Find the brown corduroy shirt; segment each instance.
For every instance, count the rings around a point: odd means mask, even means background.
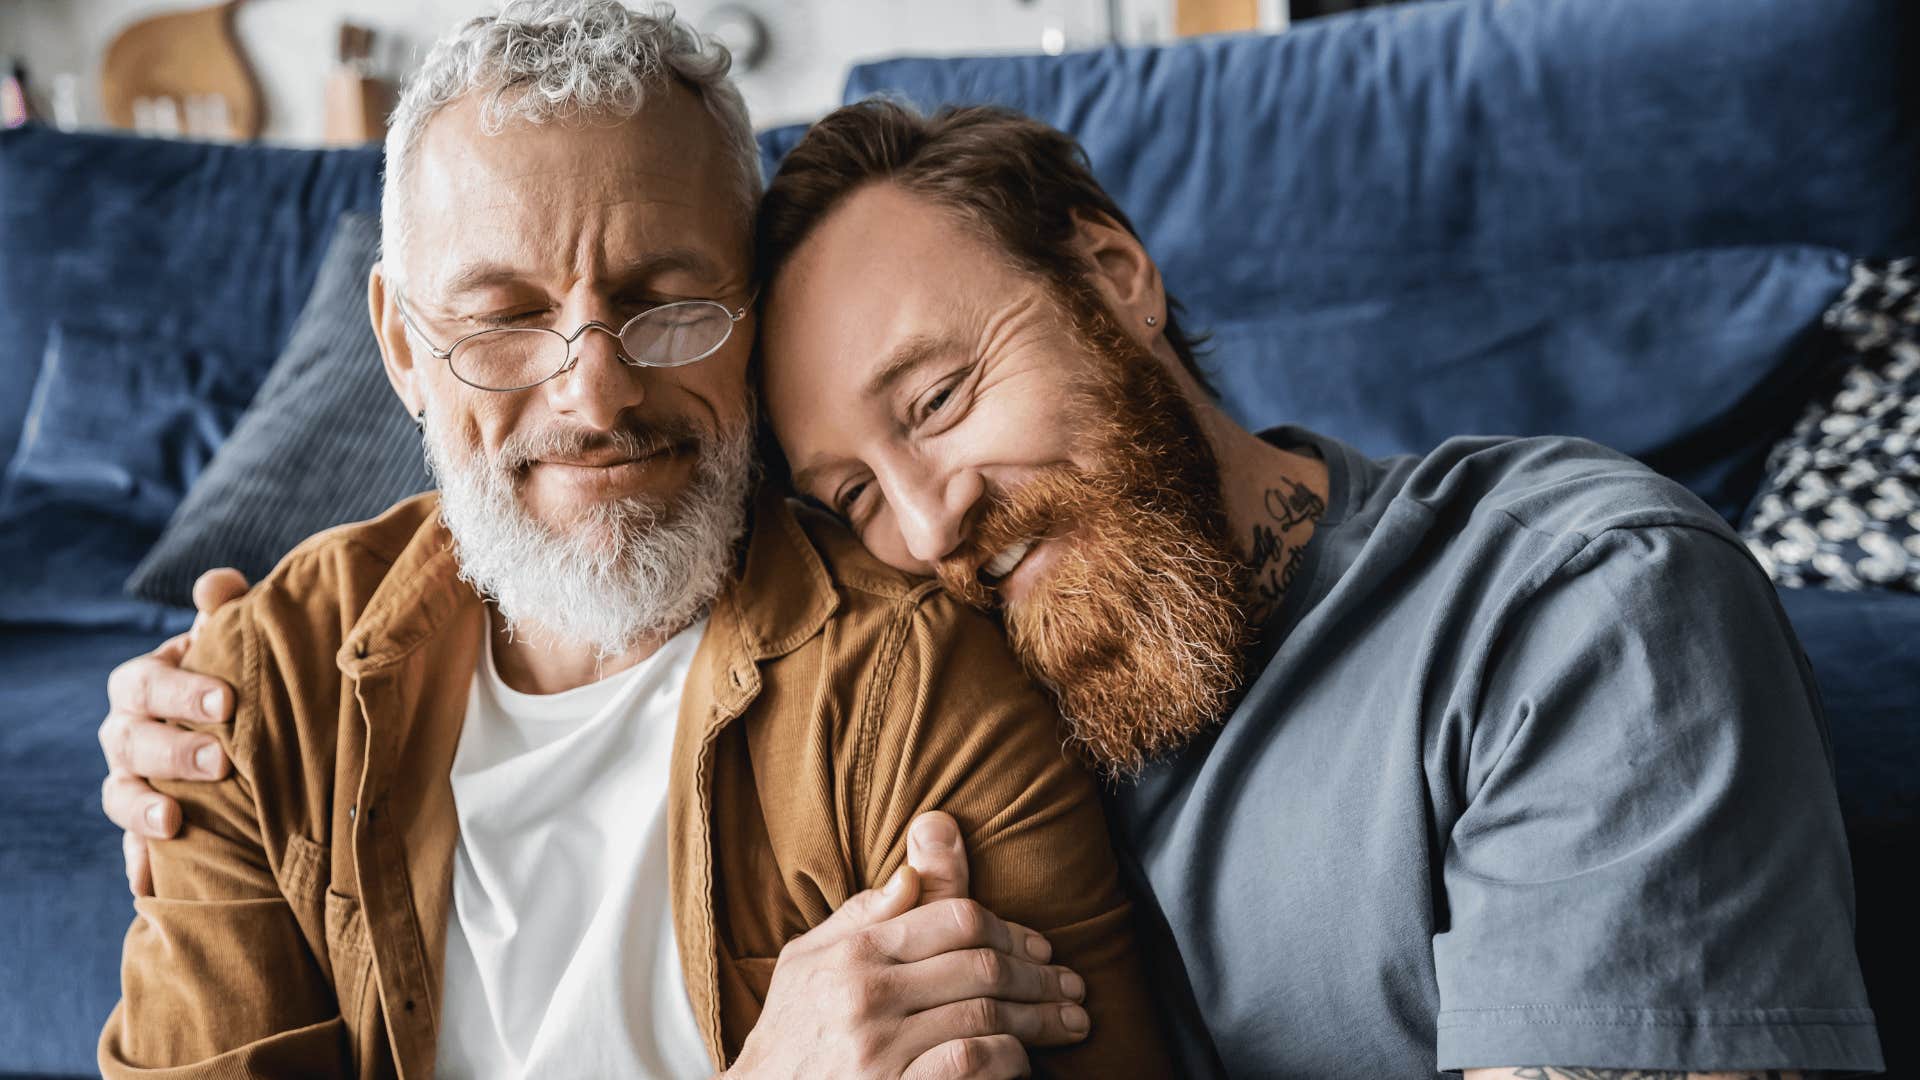
[[[329,531],[305,543],[243,599],[222,609],[200,632],[185,665],[232,682],[240,699],[232,725],[213,726],[235,765],[224,782],[162,785],[186,810],[181,836],[152,846],[154,897],[139,900],[123,954],[123,997],[102,1031],[98,1063],[107,1077],[431,1076],[436,1048],[445,932],[457,823],[449,775],[487,622],[480,598],[462,582],[432,494],[404,502],[376,521]],[[1086,976],[1093,1035],[1080,1048],[1034,1056],[1037,1070],[1057,1075],[1158,1076],[1172,1072],[1132,948],[1132,923],[1092,781],[1060,748],[1056,716],[1019,670],[993,622],[870,558],[838,524],[764,494],[737,580],[716,604],[682,695],[669,780],[671,903],[688,993],[716,1069],[733,1059],[759,1015],[779,949],[858,891],[882,883],[904,860],[906,826],[919,811],[943,809],[958,818],[970,850],[974,896],[1002,916],[1047,933],[1060,961]]]

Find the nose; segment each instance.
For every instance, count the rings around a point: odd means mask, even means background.
[[[598,326],[586,326],[570,345],[569,368],[543,385],[552,409],[594,429],[611,429],[625,411],[639,407],[646,398],[646,385],[641,370],[625,361],[617,335]]]
[[[882,473],[878,479],[898,526],[907,551],[914,560],[932,566],[953,553],[964,541],[970,512],[985,491],[977,473],[970,470],[941,470],[913,462],[902,462]]]

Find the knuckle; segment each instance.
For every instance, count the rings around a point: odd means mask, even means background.
[[[196,747],[187,740],[175,738],[162,749],[164,759],[171,773],[177,776],[190,776],[194,771],[193,756]]]
[[[843,1004],[846,1015],[862,1018],[872,1015],[877,1011],[885,996],[884,991],[870,979],[856,978],[848,982],[842,992]]]
[[[961,1015],[968,1030],[977,1034],[990,1034],[1002,1031],[1002,1011],[999,1005],[993,998],[973,998],[961,1004]]]
[[[951,899],[944,902],[957,930],[969,940],[977,940],[985,935],[988,925],[986,911],[977,903],[968,899]]]
[[[114,738],[114,748],[109,758],[123,767],[131,766],[139,747],[135,726],[130,722],[122,722],[117,728]]]
[[[995,988],[1002,987],[1008,979],[1009,968],[1003,955],[991,949],[982,948],[971,950],[971,961],[983,985]]]
[[[854,1035],[851,1048],[859,1068],[862,1072],[874,1069],[883,1063],[887,1055],[887,1044],[881,1035],[869,1028],[863,1028]]]
[[[984,1048],[979,1042],[970,1039],[951,1042],[945,1045],[945,1066],[953,1076],[962,1077],[970,1076],[985,1069],[988,1064]]]
[[[146,713],[150,688],[145,656],[124,662],[109,680],[109,699],[114,707],[142,714]]]
[[[887,931],[879,927],[870,927],[856,932],[845,939],[844,946],[848,953],[851,962],[864,966],[868,966],[882,962],[889,954],[886,938]]]
[[[131,746],[132,728],[127,715],[115,712],[108,715],[103,721],[98,733],[103,753],[110,767],[123,766],[128,762]]]

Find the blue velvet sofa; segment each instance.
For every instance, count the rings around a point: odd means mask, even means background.
[[[1063,56],[895,60],[855,69],[846,96],[895,92],[922,104],[995,100],[1071,130],[1143,233],[1193,326],[1212,331],[1210,367],[1229,407],[1251,423],[1302,422],[1379,453],[1423,450],[1451,433],[1580,433],[1641,456],[1737,522],[1757,486],[1765,453],[1832,373],[1810,347],[1818,315],[1842,288],[1850,256],[1920,254],[1920,79],[1905,59],[1920,42],[1920,12],[1899,0],[1450,0],[1310,23],[1279,37],[1233,37]],[[104,457],[10,486],[0,525],[0,1074],[91,1074],[95,1033],[117,995],[119,942],[132,914],[115,833],[97,812],[101,763],[94,736],[110,668],[185,624],[187,613],[126,599],[120,586],[284,344],[338,213],[377,206],[378,152],[224,147],[23,130],[0,135],[0,465],[34,422],[29,392],[51,337],[83,331],[156,356],[97,389]],[[1906,1024],[1916,937],[1901,875],[1920,846],[1920,596],[1789,590],[1783,598],[1821,683],[1855,856],[1861,947],[1892,1068],[1920,1070]],[[798,135],[786,128],[762,136],[770,166]]]

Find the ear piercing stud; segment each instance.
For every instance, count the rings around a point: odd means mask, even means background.
[[[1159,320],[1157,316],[1153,315],[1148,315],[1145,319],[1146,325],[1153,327],[1158,325]]]

